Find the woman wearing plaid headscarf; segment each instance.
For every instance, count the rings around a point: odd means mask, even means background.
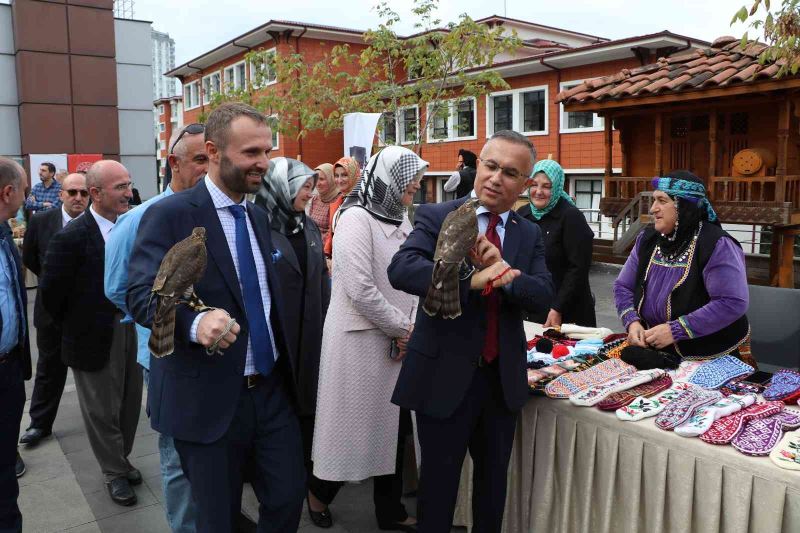
[[[555,160],[540,160],[533,168],[534,183],[529,190],[529,204],[519,209],[518,213],[532,222],[539,225],[544,239],[546,262],[556,289],[556,296],[549,311],[530,316],[529,320],[543,324],[546,328],[559,326],[567,323],[590,327],[596,327],[594,299],[590,289],[589,276],[594,235],[584,216],[564,189],[565,176],[562,168]]]

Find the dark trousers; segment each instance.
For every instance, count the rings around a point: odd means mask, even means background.
[[[308,490],[318,499],[322,502],[327,505],[332,502],[343,485],[343,482],[323,480],[313,475],[313,461],[311,460],[315,417],[313,414],[309,416],[300,416],[299,421],[303,444],[303,452],[304,464],[306,469]]]
[[[217,441],[206,444],[175,439],[174,443],[189,481],[197,510],[197,533],[228,533],[236,530],[235,522],[240,515],[244,467],[253,468],[252,485],[260,504],[257,531],[282,533],[297,531],[306,490],[300,430],[277,370],[250,390],[243,385],[234,417],[226,433]]]
[[[13,357],[0,364],[0,533],[18,533],[22,531],[22,518],[17,503],[19,488],[15,471],[17,444],[24,405],[26,399],[21,367],[17,357]]]
[[[438,419],[417,413],[417,425],[422,457],[420,483],[418,495],[418,532],[423,533],[445,533],[451,530],[461,471],[467,448],[474,463],[473,492],[473,533],[495,533],[501,530],[506,494],[507,472],[518,413],[510,411],[505,405],[497,364],[477,368],[463,401],[449,418]]]
[[[29,413],[31,420],[30,427],[45,430],[51,430],[57,413],[67,377],[67,367],[61,360],[61,330],[53,327],[46,327],[36,329],[38,352],[38,359],[34,386]]]

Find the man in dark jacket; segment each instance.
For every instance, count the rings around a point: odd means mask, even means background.
[[[105,242],[119,215],[127,212],[131,193],[131,179],[125,167],[115,161],[106,160],[94,163],[85,178],[93,201],[89,211],[52,237],[46,255],[44,269],[39,288],[45,309],[62,328],[62,361],[72,368],[82,415],[93,452],[103,472],[107,488],[113,501],[122,505],[134,505],[137,497],[129,485],[141,483],[141,474],[126,459],[131,452],[141,407],[142,377],[136,362],[136,335],[132,323],[121,324],[124,315],[104,296],[104,254]]]

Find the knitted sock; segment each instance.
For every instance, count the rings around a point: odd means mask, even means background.
[[[769,385],[765,390],[763,394],[764,399],[770,401],[788,399],[800,392],[800,373],[790,370],[782,369],[775,373],[772,378]]]
[[[691,377],[702,364],[701,362],[695,361],[683,361],[675,371],[671,371],[670,374],[674,382],[682,382],[688,381]]]
[[[743,429],[747,422],[752,420],[764,418],[778,413],[783,410],[784,404],[779,401],[772,401],[768,402],[756,403],[731,415],[716,420],[706,432],[698,437],[705,442],[713,444],[729,444],[737,434]]]
[[[727,355],[702,364],[691,377],[689,381],[707,389],[717,389],[721,387],[729,381],[735,378],[753,373],[754,369],[737,358],[729,355]]]
[[[628,389],[651,381],[664,375],[664,371],[660,369],[645,370],[639,371],[632,374],[626,374],[604,383],[590,387],[588,389],[572,395],[569,398],[573,404],[581,406],[592,406],[597,404],[610,394]]]
[[[755,403],[756,397],[753,393],[745,395],[732,395],[723,398],[709,406],[699,408],[691,418],[679,426],[674,429],[676,434],[686,437],[696,437],[706,432],[711,426],[715,420],[734,413]]]
[[[685,392],[678,398],[664,409],[658,416],[655,422],[658,427],[665,430],[671,430],[680,425],[690,418],[698,408],[709,405],[718,401],[722,398],[722,394],[718,391],[712,391],[701,389],[696,389]]]
[[[632,388],[624,391],[615,392],[609,395],[596,405],[600,410],[616,410],[630,404],[638,397],[647,397],[652,396],[668,389],[673,384],[672,380],[667,374],[652,381]]]
[[[624,374],[631,374],[636,371],[634,366],[625,363],[618,359],[611,359],[601,362],[591,368],[578,372],[573,372],[560,376],[548,383],[544,390],[547,396],[554,398],[567,398],[572,394],[586,389],[594,385],[608,381]]]
[[[627,421],[637,421],[649,417],[657,415],[670,403],[680,396],[685,391],[697,388],[694,385],[684,382],[673,383],[670,388],[662,392],[651,398],[647,398],[643,396],[638,397],[631,403],[616,410],[616,415],[620,420]]]
[[[751,420],[745,426],[732,440],[731,444],[739,451],[748,455],[761,456],[769,454],[777,444],[785,430],[797,429],[800,425],[800,412],[791,410],[785,410],[774,415],[761,419]]]
[[[794,470],[800,470],[800,431],[797,430],[786,433],[778,444],[772,450],[769,455],[770,459],[778,466],[785,469]]]

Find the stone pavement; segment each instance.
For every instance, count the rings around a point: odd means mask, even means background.
[[[136,488],[138,504],[128,508],[112,503],[105,489],[102,475],[92,453],[80,414],[74,383],[70,372],[54,429],[54,434],[32,450],[21,446],[20,450],[27,466],[27,472],[20,480],[19,504],[23,515],[23,532],[28,533],[68,532],[73,533],[169,533],[162,503],[157,438],[144,412],[144,399],[135,444],[130,459],[132,464],[142,472],[144,483]],[[330,533],[364,533],[377,531],[373,514],[371,481],[345,486],[331,507],[336,523]],[[611,287],[619,267],[595,264],[592,269],[591,282],[597,299],[596,306],[599,324],[618,330],[620,325],[614,313]],[[309,533],[322,531],[311,524],[304,510],[299,531]],[[244,508],[250,513],[258,507],[251,490],[244,496]],[[413,513],[415,509],[415,499],[405,499],[407,509]],[[35,290],[29,292],[29,316],[32,312]],[[22,430],[28,427],[28,401],[22,423]],[[27,398],[32,394],[33,380],[26,382]],[[35,365],[38,351],[32,338],[32,353]],[[465,531],[457,527],[454,531]]]

